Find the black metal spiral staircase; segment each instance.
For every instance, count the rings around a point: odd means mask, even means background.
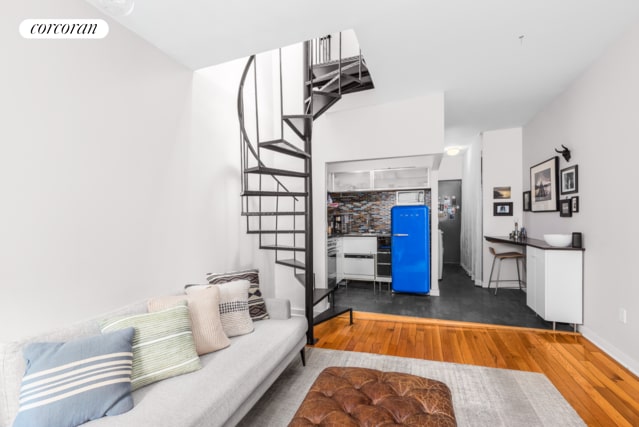
[[[337,59],[331,60],[332,36],[304,42],[304,95],[303,114],[284,115],[281,49],[279,55],[280,112],[267,112],[277,116],[280,127],[279,138],[263,141],[260,137],[260,105],[258,101],[257,62],[255,54],[249,58],[240,81],[237,104],[240,129],[241,161],[242,215],[246,217],[248,234],[259,234],[259,248],[275,251],[275,263],[293,268],[295,276],[305,289],[305,312],[308,323],[307,337],[309,344],[314,343],[313,325],[350,310],[334,307],[332,299],[333,289],[315,288],[313,269],[312,151],[312,137],[313,123],[345,94],[373,88],[372,80],[361,54],[347,58],[341,58],[341,36],[340,32]],[[314,318],[313,307],[327,297],[329,302],[329,309]],[[253,93],[247,94],[253,98],[251,104],[245,104],[250,73],[253,75]],[[269,166],[284,161],[284,167]],[[248,112],[249,107],[254,111]]]

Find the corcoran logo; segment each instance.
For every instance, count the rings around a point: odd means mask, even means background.
[[[100,39],[106,37],[109,31],[108,23],[101,19],[27,19],[22,21],[19,27],[19,31],[22,37],[30,39]]]

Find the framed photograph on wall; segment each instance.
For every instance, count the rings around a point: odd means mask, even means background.
[[[493,215],[496,216],[513,216],[513,202],[495,202],[494,205]]]
[[[570,199],[571,201],[571,209],[572,213],[578,213],[579,211],[579,198],[578,196],[574,196]]]
[[[510,199],[511,197],[511,187],[509,186],[502,186],[500,187],[494,187],[493,190],[493,198],[496,199]]]
[[[560,216],[563,217],[571,217],[572,215],[572,203],[571,199],[563,199],[565,200],[560,200]]]
[[[523,193],[523,211],[531,211],[531,191],[526,191],[524,192]]]
[[[574,165],[569,167],[568,167],[561,170],[561,195],[577,193],[578,191],[578,165]]]
[[[558,169],[559,161],[557,155],[551,158],[530,168],[531,207],[532,212],[542,212],[557,211],[559,202],[558,195],[559,191],[558,176]]]

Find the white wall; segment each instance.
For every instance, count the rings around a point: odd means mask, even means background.
[[[0,69],[0,115],[3,119],[0,129],[0,237],[0,340],[14,339],[77,321],[137,300],[179,290],[186,282],[203,281],[205,272],[254,265],[252,252],[241,250],[239,203],[237,132],[230,141],[212,126],[212,118],[226,113],[206,97],[220,88],[212,87],[138,37],[102,15],[86,2],[30,0],[6,5],[0,18],[0,38],[3,44],[3,65]],[[104,40],[23,40],[18,34],[18,25],[23,19],[43,17],[85,18],[98,17],[109,20],[110,34]]]
[[[514,229],[514,223],[518,222],[521,227],[522,211],[522,175],[521,171],[522,147],[522,128],[517,128],[483,132],[482,139],[482,153],[483,235],[506,236]],[[511,251],[518,250],[512,245],[505,245],[490,243],[483,240],[483,287],[488,286],[493,258],[489,251],[489,247],[494,247],[497,252]],[[493,216],[493,207],[495,202],[513,202],[513,216]],[[500,279],[517,279],[517,270],[514,262],[504,262],[501,269]],[[495,200],[493,196],[493,187],[511,186],[511,198]],[[503,287],[518,287],[517,282],[509,283],[499,283]],[[495,279],[497,271],[495,266]]]
[[[456,156],[452,156],[444,155],[441,161],[439,169],[439,180],[458,180],[462,179],[462,172],[464,160],[464,155],[461,154]]]
[[[580,329],[584,335],[635,372],[639,373],[639,281],[636,270],[637,260],[636,243],[639,239],[639,224],[633,217],[638,205],[634,190],[639,180],[637,169],[637,136],[639,132],[638,108],[639,92],[639,25],[633,28],[615,44],[578,80],[563,94],[524,127],[523,176],[526,190],[529,188],[528,168],[556,154],[553,150],[563,144],[572,150],[572,158],[569,164],[560,156],[560,168],[575,164],[579,166],[579,182],[580,212],[569,218],[561,218],[558,213],[526,213],[525,222],[531,236],[541,237],[545,233],[583,232],[584,238],[584,326]],[[618,320],[619,308],[626,308],[629,322],[625,325]]]
[[[460,263],[476,286],[482,286],[483,254],[483,195],[481,183],[481,142],[481,136],[477,135],[471,144],[467,146],[462,157],[463,161],[462,178],[462,203],[463,213],[461,221],[460,244]]]
[[[444,94],[435,94],[430,96],[416,98],[390,103],[329,113],[319,118],[314,124],[313,154],[314,208],[314,253],[319,254],[314,258],[317,283],[325,283],[325,261],[326,239],[325,227],[326,221],[326,165],[331,162],[433,154],[442,152],[444,144]],[[437,264],[433,262],[432,295],[438,295]],[[437,173],[433,172],[431,176],[432,200],[437,200]],[[432,218],[432,234],[437,233],[437,218],[435,214]],[[432,259],[438,259],[438,245],[433,245]],[[344,97],[359,95],[353,94]]]

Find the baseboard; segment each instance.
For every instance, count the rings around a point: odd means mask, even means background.
[[[294,315],[301,316],[305,316],[305,310],[302,308],[292,308],[291,310],[291,314]]]
[[[583,325],[578,327],[582,335],[594,344],[620,364],[637,376],[639,376],[639,361],[629,356],[596,333],[586,326]]]

